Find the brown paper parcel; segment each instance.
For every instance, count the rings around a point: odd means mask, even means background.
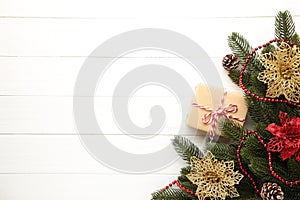
[[[203,84],[199,84],[196,88],[195,99],[195,103],[214,109],[214,110],[218,108],[221,101],[221,99],[224,94],[224,90],[221,89],[211,88]],[[224,102],[223,107],[227,106],[230,104],[236,104],[238,107],[238,111],[235,113],[230,113],[230,115],[234,115],[232,116],[245,119],[248,109],[244,97],[245,96],[241,93],[236,92],[227,90],[227,94]],[[191,110],[187,117],[187,125],[194,128],[207,132],[210,128],[212,124],[207,124],[207,125],[202,122],[202,116],[210,112],[199,108],[197,108],[191,105]],[[243,122],[235,121],[242,125],[243,125]]]

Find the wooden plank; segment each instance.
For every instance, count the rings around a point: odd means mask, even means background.
[[[117,34],[134,29],[152,27],[172,30],[183,34],[197,42],[212,57],[221,75],[226,76],[220,65],[220,59],[229,52],[226,40],[228,35],[233,31],[239,32],[245,36],[254,47],[273,38],[274,15],[280,10],[288,9],[295,15],[296,27],[300,25],[300,6],[292,0],[274,2],[254,0],[246,5],[241,1],[208,1],[204,3],[197,1],[179,3],[172,0],[144,2],[136,0],[103,2],[94,0],[62,1],[57,0],[45,1],[31,0],[25,1],[11,0],[1,2],[0,11],[0,95],[8,95],[0,97],[0,198],[12,200],[69,199],[79,200],[86,199],[130,199],[134,200],[149,199],[151,192],[161,188],[177,178],[181,167],[186,165],[181,159],[157,172],[141,175],[128,175],[117,172],[97,162],[82,145],[73,120],[72,94],[76,77],[84,60],[98,45]],[[139,126],[150,124],[149,111],[152,105],[159,104],[166,108],[167,118],[166,126],[163,133],[146,140],[140,140],[121,133],[112,119],[110,105],[113,82],[106,82],[112,87],[106,88],[104,94],[96,93],[95,109],[98,120],[103,127],[105,136],[110,142],[122,150],[134,153],[147,153],[159,150],[170,143],[170,139],[180,131],[178,125],[185,119],[180,119],[180,106],[170,94],[155,88],[137,93],[129,107],[130,118]],[[161,63],[171,66],[181,74],[186,76],[191,85],[198,83],[201,78],[191,75],[192,71],[188,71],[186,65],[178,66],[182,64],[174,55],[157,54],[144,52],[127,55],[119,65],[136,66],[148,62]],[[187,136],[198,144],[203,140],[200,136],[194,137],[195,130],[186,128],[178,134]],[[229,79],[223,78],[224,84],[231,87]],[[106,54],[98,57],[114,57],[115,55]],[[114,74],[121,77],[122,73]],[[86,97],[79,97],[84,101]],[[97,134],[89,132],[91,136]],[[115,81],[121,80],[117,77]]]
[[[93,0],[82,0],[76,1],[66,0],[62,1],[56,0],[48,1],[29,0],[25,2],[18,0],[9,0],[1,3],[0,12],[1,16],[13,16],[36,17],[90,17],[113,18],[152,18],[175,17],[179,18],[186,17],[230,17],[253,16],[268,16],[276,14],[277,11],[289,9],[294,12],[299,11],[299,7],[295,1],[289,0],[273,2],[274,1],[268,0],[264,1],[254,0],[247,4],[237,0],[221,1],[206,1],[205,3],[197,1],[190,1],[187,3],[168,0],[162,2],[156,0],[148,3],[135,0],[130,0],[125,2],[116,0],[112,0],[108,2]]]
[[[0,98],[0,133],[3,134],[77,134],[73,113],[73,101],[72,97],[31,96],[19,97],[7,96]],[[180,129],[181,122],[186,120],[181,118],[181,109],[175,97],[135,97],[130,101],[134,103],[129,104],[129,115],[131,119],[137,126],[142,127],[149,125],[151,123],[150,118],[150,111],[151,107],[157,104],[162,106],[165,109],[166,117],[165,127],[161,130],[161,134],[172,135],[177,134]],[[117,125],[112,114],[110,97],[98,97],[95,101],[95,113],[99,124],[104,134],[123,134],[123,131],[120,130]],[[184,125],[180,133],[188,135],[194,135],[195,130],[185,126]],[[123,101],[127,99],[126,97],[121,97],[116,99],[116,101]],[[87,130],[83,133],[98,133],[98,131],[94,132]],[[88,99],[83,97],[80,101],[85,101]],[[155,132],[158,130],[152,130]]]
[[[0,136],[0,174],[97,174],[101,175],[108,174],[120,174],[108,166],[109,163],[98,162],[85,148],[82,144],[80,139],[78,136],[66,135],[43,136],[39,135],[25,136]],[[135,154],[141,154],[146,156],[151,153],[158,152],[171,143],[172,136],[157,136],[153,138],[145,140],[139,140],[123,135],[109,136],[105,136],[111,144],[123,151]],[[161,166],[162,169],[152,173],[161,174],[169,174],[171,175],[178,174],[181,168],[187,164],[178,157],[178,159],[166,166]],[[195,137],[187,137],[192,141],[200,145],[203,143],[203,137],[199,136]],[[103,147],[102,151],[118,158],[119,155],[116,155]],[[174,150],[173,154],[176,159],[176,154]],[[158,157],[152,162],[157,162]],[[121,165],[118,169],[122,169]]]
[[[32,96],[47,96],[51,95],[56,96],[72,96],[74,91],[75,83],[83,63],[86,58],[57,58],[45,57],[41,58],[21,57],[0,57],[0,86],[0,95]],[[167,56],[162,53],[155,53],[151,52],[147,55],[153,55],[153,57],[119,58],[114,64],[110,66],[110,71],[106,72],[104,78],[98,78],[105,84],[102,84],[97,88],[102,90],[94,94],[97,96],[111,96],[119,80],[134,68],[148,64],[158,64],[163,65],[179,73],[193,89],[199,82],[203,82],[207,77],[203,78],[204,74],[199,74],[191,65],[181,58],[159,57],[161,56]],[[236,89],[227,76],[221,65],[221,57],[211,58],[217,70],[225,88]],[[172,94],[164,93],[156,88],[156,90],[149,93],[143,92],[144,96],[172,96]],[[95,58],[95,60],[101,60],[101,58]],[[200,71],[201,73],[202,66],[201,65]]]
[[[166,29],[181,33],[196,42],[212,57],[222,57],[228,51],[227,44],[227,36],[234,31],[243,34],[255,47],[263,43],[268,41],[274,37],[274,17],[270,18],[221,18],[211,19],[207,18],[195,19],[181,19],[177,20],[167,19],[81,19],[74,20],[64,19],[1,18],[0,19],[1,34],[0,41],[0,55],[5,56],[87,56],[97,47],[105,41],[118,34],[137,29],[151,27]],[[110,52],[99,56],[106,57],[115,57]],[[300,24],[300,17],[295,18],[296,25]],[[198,54],[195,52],[191,52],[191,57]]]
[[[45,175],[22,175],[0,175],[0,198],[6,200],[19,200],[23,199],[38,200],[54,200],[52,199],[60,200],[64,200],[68,199],[77,200],[87,199],[91,200],[108,199],[130,199],[132,200],[151,199],[151,193],[162,188],[177,178],[177,175],[156,175],[152,174],[140,176],[130,175],[95,175],[69,174],[55,175],[51,174]]]

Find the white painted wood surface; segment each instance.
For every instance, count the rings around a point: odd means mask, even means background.
[[[218,68],[225,87],[235,89],[221,68],[220,60],[229,50],[226,43],[227,37],[233,31],[243,34],[254,47],[274,38],[274,15],[281,10],[290,10],[295,17],[296,26],[300,31],[300,2],[295,0],[279,1],[231,1],[180,1],[168,0],[164,1],[116,0],[108,1],[86,0],[26,0],[1,0],[0,5],[0,199],[9,200],[43,200],[120,199],[129,199],[133,200],[150,199],[150,193],[164,186],[177,177],[180,168],[184,166],[184,162],[179,160],[160,171],[142,175],[123,174],[110,169],[93,159],[81,144],[73,119],[73,91],[76,78],[85,59],[98,45],[115,35],[138,28],[162,28],[179,32],[194,40],[203,47]],[[195,131],[187,127],[179,134],[179,125],[183,119],[180,118],[180,105],[170,93],[154,88],[138,93],[131,103],[130,115],[135,123],[142,126],[149,123],[148,114],[153,103],[162,105],[166,110],[168,121],[162,134],[147,141],[135,140],[121,133],[110,120],[105,118],[112,111],[104,106],[110,104],[112,87],[107,87],[102,94],[96,92],[95,107],[102,109],[102,114],[97,115],[104,117],[106,136],[112,143],[125,151],[145,153],[158,150],[169,143],[173,135],[180,134],[188,136],[200,144],[201,136],[194,137]],[[163,64],[174,68],[184,75],[191,85],[201,81],[201,77],[196,76],[180,58],[160,53],[144,51],[120,58],[114,67],[123,66],[129,67],[150,63]],[[114,79],[107,79],[106,85],[114,85],[123,72],[119,72]],[[104,55],[94,59],[104,59],[112,55]],[[83,99],[88,97],[77,97]]]

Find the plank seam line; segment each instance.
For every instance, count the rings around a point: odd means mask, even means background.
[[[252,19],[259,18],[274,18],[274,16],[270,15],[262,16],[264,15],[254,16],[227,16],[207,17],[202,17],[182,16],[171,16],[151,17],[76,17],[72,16],[68,17],[58,16],[8,16],[2,15],[4,16],[0,16],[0,18],[7,19],[57,19],[76,20],[122,20],[126,19],[135,20],[141,20],[150,19],[148,20],[157,19],[161,20],[168,19],[183,19],[181,20],[190,19],[249,19],[254,18]],[[294,18],[299,17],[300,15],[293,15]]]

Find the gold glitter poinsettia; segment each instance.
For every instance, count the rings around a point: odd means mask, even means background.
[[[199,159],[196,157],[191,157],[191,172],[186,177],[194,184],[198,186],[196,193],[200,200],[204,198],[209,198],[213,200],[217,200],[220,199],[225,200],[226,196],[233,197],[238,197],[239,195],[234,185],[239,183],[243,176],[239,171],[234,172],[234,161],[218,161],[211,152],[208,152],[206,157]]]
[[[283,94],[287,100],[292,102],[299,103],[300,99],[300,51],[296,45],[292,46],[286,43],[282,42],[279,47],[276,48],[274,52],[271,52],[260,55],[259,58],[260,61],[265,68],[265,70],[258,75],[258,80],[263,82],[268,85],[266,96],[273,98],[278,97]]]

